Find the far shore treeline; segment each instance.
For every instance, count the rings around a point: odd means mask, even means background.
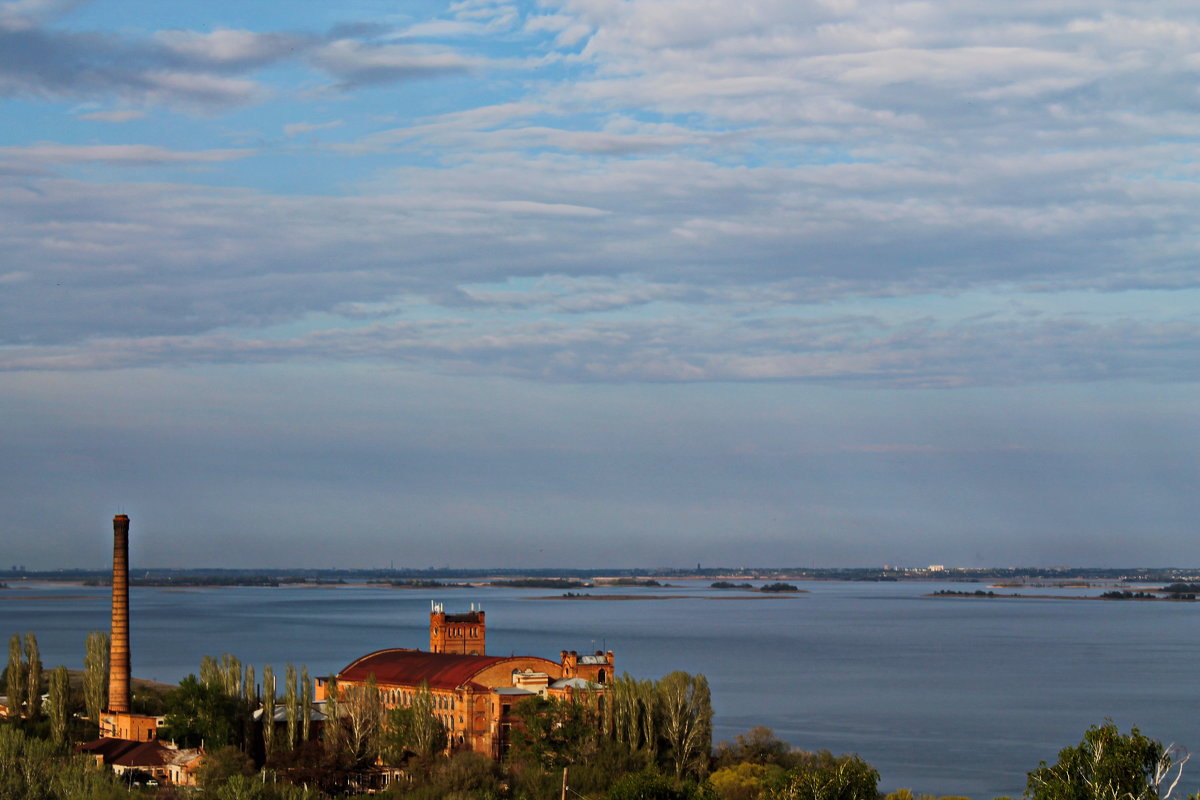
[[[662,581],[691,579],[737,584],[749,581],[879,581],[994,582],[1004,585],[1076,585],[1088,582],[1150,584],[1162,584],[1165,591],[1197,592],[1200,588],[1200,567],[1045,568],[1031,567],[987,568],[891,568],[737,567],[717,566],[704,568],[655,569],[620,567],[564,568],[444,568],[332,569],[310,568],[142,568],[130,577],[133,585],[245,586],[271,586],[305,584],[376,583],[415,588],[446,588],[487,586],[575,588],[594,582],[620,586],[656,586]],[[0,569],[0,582],[37,580],[80,582],[106,586],[111,578],[109,569],[74,569],[28,570],[20,566]]]

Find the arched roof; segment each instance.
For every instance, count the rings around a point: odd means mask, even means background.
[[[452,690],[471,682],[474,677],[486,669],[506,661],[543,661],[552,668],[558,665],[545,659],[525,657],[482,656],[429,652],[400,648],[377,651],[360,657],[338,673],[338,681],[365,682],[372,673],[379,685],[419,686],[424,681],[433,689]]]

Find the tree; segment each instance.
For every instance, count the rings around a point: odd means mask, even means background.
[[[9,715],[15,718],[22,714],[27,688],[25,669],[25,663],[23,659],[22,642],[20,634],[12,634],[9,645],[9,655],[6,673],[6,692]]]
[[[217,788],[213,794],[214,800],[262,800],[265,795],[263,786],[260,781],[248,777],[244,775],[235,775]]]
[[[781,767],[744,761],[735,765],[721,768],[709,776],[709,780],[720,800],[758,800],[766,790],[766,786],[774,778],[778,778],[772,772],[782,773]]]
[[[1090,727],[1078,746],[1067,747],[1060,751],[1057,763],[1049,767],[1044,761],[1028,775],[1025,796],[1028,800],[1167,800],[1177,786],[1189,756],[1144,735],[1135,727],[1126,735],[1122,735],[1116,725],[1110,720],[1103,725]]]
[[[297,674],[294,664],[288,663],[285,669],[284,704],[286,720],[286,748],[290,750],[296,746],[299,718],[299,702],[297,692]]]
[[[342,738],[344,729],[342,724],[339,691],[339,686],[335,677],[330,677],[326,685],[326,698],[324,706],[324,712],[326,719],[323,731],[323,736],[326,748],[331,754],[336,754],[341,752],[343,748]]]
[[[513,707],[512,714],[520,723],[511,727],[511,756],[513,760],[536,764],[544,769],[555,770],[581,762],[596,749],[598,733],[594,710],[582,702],[553,700],[534,696],[521,701]]]
[[[208,793],[227,783],[231,778],[238,775],[247,776],[254,774],[255,768],[253,761],[237,747],[226,746],[210,749],[204,756],[196,775],[199,785]]]
[[[606,796],[607,800],[710,800],[713,794],[706,786],[688,782],[681,783],[672,780],[655,771],[650,769],[624,776],[613,785]]]
[[[86,711],[89,719],[99,725],[100,717],[107,704],[107,698],[110,640],[108,632],[97,630],[89,633],[86,639],[83,684]]]
[[[247,703],[254,703],[258,700],[257,693],[257,688],[255,680],[255,672],[252,664],[246,664],[243,681],[243,696]]]
[[[64,759],[56,747],[47,741],[30,738],[14,726],[0,726],[0,797],[27,800],[109,800],[132,797],[119,784],[111,772],[96,769],[84,759]]]
[[[707,773],[709,756],[712,746],[712,710],[710,690],[705,675],[675,671],[666,676],[657,684],[661,711],[661,732],[676,779],[681,780],[686,774],[701,778]]]
[[[263,678],[262,685],[263,699],[261,719],[264,757],[270,759],[274,743],[274,726],[276,690],[273,668],[268,664],[263,667]]]
[[[878,772],[858,755],[832,756],[827,750],[814,754],[805,754],[800,764],[787,772],[783,784],[768,794],[769,800],[877,800]]]
[[[249,709],[240,698],[227,696],[221,683],[202,683],[193,675],[187,675],[177,688],[168,693],[164,699],[165,721],[165,738],[172,738],[182,745],[192,747],[202,744],[211,749],[240,745],[243,740],[243,719]]]
[[[312,707],[313,686],[306,666],[302,664],[300,678],[300,703],[301,725],[300,737],[302,742],[306,742],[310,739]]]
[[[447,747],[447,733],[445,727],[433,712],[433,698],[427,683],[423,682],[414,694],[410,706],[394,708],[387,713],[383,736],[385,756],[390,763],[396,765],[403,763],[406,753],[410,752],[420,757],[431,757]]]
[[[777,738],[771,728],[764,726],[755,726],[745,733],[736,735],[733,745],[722,740],[717,747],[716,762],[719,767],[725,767],[743,763],[766,765],[771,764],[785,766],[790,766],[791,747],[785,742]]]
[[[26,691],[25,697],[27,709],[26,714],[28,719],[33,720],[39,719],[41,715],[41,688],[43,673],[43,667],[35,634],[27,631],[25,638],[25,657]]]
[[[644,750],[652,755],[656,754],[660,716],[659,697],[655,683],[648,680],[637,681],[626,673],[611,683],[611,695],[614,737],[633,750]]]
[[[339,710],[345,723],[345,746],[352,758],[360,763],[373,760],[379,753],[379,736],[385,716],[381,697],[374,674],[370,674],[365,682],[341,688],[341,696],[339,700]]]
[[[57,744],[62,745],[66,743],[69,714],[68,702],[69,698],[69,678],[68,671],[65,665],[59,665],[50,675],[48,691],[47,712],[50,722],[52,740]]]
[[[240,660],[232,654],[226,653],[221,656],[219,667],[225,691],[228,695],[236,697],[242,695],[242,672]]]

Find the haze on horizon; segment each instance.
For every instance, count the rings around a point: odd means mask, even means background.
[[[106,564],[112,513],[131,515],[135,566],[514,566],[757,564],[1147,565],[1200,563],[1200,502],[1198,180],[1200,9],[1183,2],[896,3],[763,0],[460,0],[167,4],[145,0],[13,0],[0,10],[0,497],[5,509],[0,560],[36,569]]]

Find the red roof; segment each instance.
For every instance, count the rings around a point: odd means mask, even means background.
[[[372,674],[380,685],[418,686],[424,681],[433,689],[453,690],[470,683],[472,678],[485,669],[499,663],[513,659],[509,657],[433,653],[415,650],[398,648],[378,651],[361,657],[350,664],[337,675],[339,680],[363,682]]]
[[[155,740],[140,742],[109,738],[102,738],[77,746],[74,751],[91,753],[103,757],[104,763],[134,768],[139,767],[159,767],[169,764],[176,751]]]

